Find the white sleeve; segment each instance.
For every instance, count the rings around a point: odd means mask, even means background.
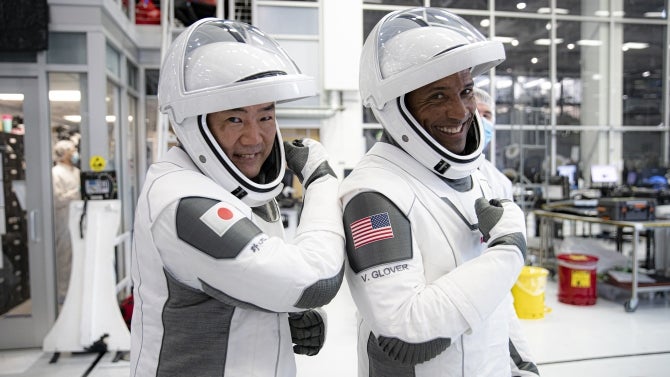
[[[341,220],[341,209],[337,196],[337,179],[329,175],[313,182],[306,191],[304,206],[294,242],[290,244],[279,237],[271,237],[261,231],[242,211],[229,202],[201,197],[183,198],[164,209],[154,224],[152,231],[155,242],[168,272],[184,284],[202,290],[218,299],[244,303],[262,310],[277,312],[289,312],[325,305],[336,295],[343,277],[344,244]]]
[[[456,338],[486,320],[506,298],[523,265],[523,259],[517,247],[509,245],[501,245],[489,248],[484,254],[467,262],[429,283],[424,275],[422,251],[413,238],[411,227],[420,227],[422,224],[410,224],[408,218],[388,199],[379,193],[367,192],[356,195],[345,206],[344,217],[348,262],[347,277],[352,294],[361,314],[372,327],[376,335],[397,338],[405,342],[415,343],[428,342],[437,338]],[[356,248],[348,225],[358,220],[379,213],[387,213],[393,225],[393,238],[360,246]]]

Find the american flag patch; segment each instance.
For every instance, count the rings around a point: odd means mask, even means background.
[[[388,213],[389,212],[385,212],[362,218],[350,224],[351,231],[355,250],[361,247],[381,240],[393,238],[394,236]]]

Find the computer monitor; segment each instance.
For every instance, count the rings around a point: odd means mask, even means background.
[[[613,165],[591,165],[591,182],[601,184],[614,184],[618,183],[618,173],[616,167]]]
[[[575,165],[561,165],[557,166],[557,172],[559,176],[567,177],[569,182],[570,187],[575,187],[576,185],[576,180],[577,166]]]

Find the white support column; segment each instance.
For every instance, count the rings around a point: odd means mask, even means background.
[[[89,161],[92,156],[102,156],[107,162],[114,156],[110,156],[108,132],[106,118],[107,111],[106,96],[107,81],[106,76],[106,40],[103,32],[88,32],[87,43],[87,59],[88,65],[87,88],[88,112],[82,114],[82,137],[88,141],[82,143],[82,170],[86,171],[90,170],[89,165]]]

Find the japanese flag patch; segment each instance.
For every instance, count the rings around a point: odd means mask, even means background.
[[[220,237],[225,234],[230,227],[245,217],[242,213],[229,204],[223,202],[219,202],[207,210],[199,219],[204,223],[214,232]]]

